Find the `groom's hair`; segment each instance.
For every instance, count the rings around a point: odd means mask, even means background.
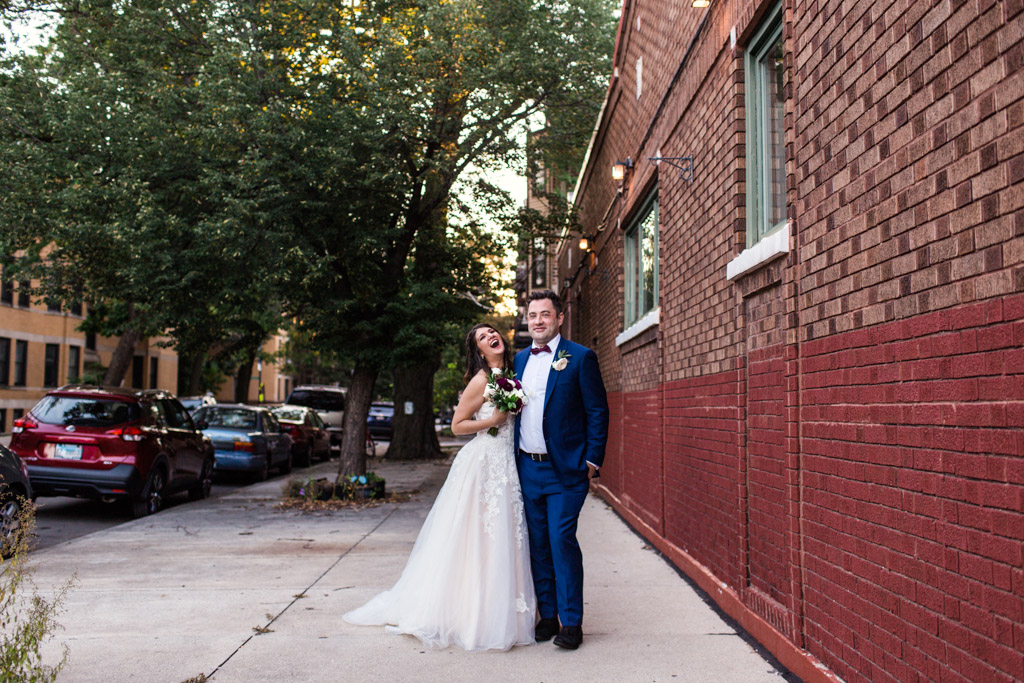
[[[562,314],[562,303],[560,298],[557,293],[551,290],[539,290],[531,292],[528,298],[529,302],[546,299],[550,300],[556,312],[556,316]]]

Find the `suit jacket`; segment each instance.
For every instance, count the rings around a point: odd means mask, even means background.
[[[560,482],[564,485],[570,485],[588,479],[588,461],[599,467],[603,464],[607,439],[609,416],[606,394],[596,354],[590,349],[562,338],[554,353],[554,361],[562,350],[569,354],[567,367],[560,371],[549,368],[546,388],[543,417],[544,438],[551,463]],[[521,378],[531,352],[528,347],[515,356],[514,367],[517,377]],[[517,415],[515,427],[515,447],[518,455],[520,419]]]

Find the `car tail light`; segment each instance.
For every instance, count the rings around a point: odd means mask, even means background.
[[[26,430],[30,430],[39,426],[37,422],[30,417],[30,414],[13,421],[12,433],[17,434],[21,433]]]
[[[233,450],[240,451],[252,452],[254,449],[254,444],[251,442],[235,441],[233,444]]]
[[[109,434],[119,436],[122,440],[132,442],[142,441],[145,435],[139,427],[135,426],[127,426],[114,429],[107,432]]]

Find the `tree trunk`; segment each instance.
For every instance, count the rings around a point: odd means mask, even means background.
[[[190,359],[191,364],[188,383],[187,395],[192,396],[200,395],[201,390],[202,371],[204,367],[206,356],[206,352],[198,351]]]
[[[428,360],[411,366],[396,368],[394,372],[394,394],[395,412],[392,420],[393,434],[387,453],[389,457],[400,459],[433,458],[442,455],[435,427],[433,409],[434,376],[440,365],[440,351]],[[412,414],[406,414],[405,406],[411,402],[413,409]]]
[[[344,423],[344,431],[341,449],[338,478],[355,474],[360,475],[366,473],[366,459],[365,446],[366,422],[378,372],[374,369],[358,364],[354,369],[352,380],[346,396]]]
[[[109,386],[120,386],[128,369],[131,365],[134,355],[135,348],[143,335],[137,330],[128,330],[121,335],[103,379],[103,384]]]
[[[255,358],[255,352],[247,356],[247,360],[239,367],[235,378],[234,403],[243,403],[247,402],[250,379]]]

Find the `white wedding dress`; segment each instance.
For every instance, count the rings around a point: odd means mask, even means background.
[[[416,635],[428,648],[441,649],[453,644],[470,651],[507,650],[516,645],[533,644],[536,602],[531,573],[523,501],[513,451],[513,419],[508,420],[494,437],[482,430],[458,452],[445,481],[422,527],[400,579],[390,590],[379,594],[363,606],[342,616],[346,622],[361,625],[386,625],[389,633]],[[474,419],[487,419],[493,412],[493,406],[485,403]]]

